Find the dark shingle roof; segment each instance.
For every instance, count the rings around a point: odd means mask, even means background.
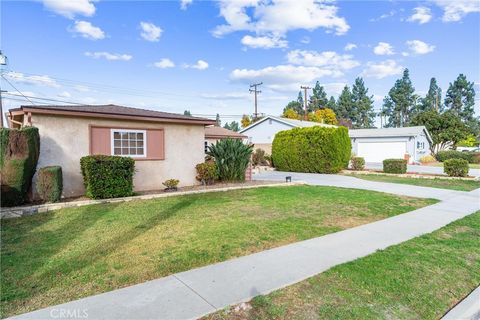
[[[246,138],[248,137],[237,132],[224,128],[216,126],[212,126],[210,127],[206,127],[205,130],[205,137],[208,138]]]
[[[145,117],[162,119],[183,120],[203,122],[207,122],[209,125],[215,121],[209,119],[178,114],[159,111],[136,108],[110,104],[108,105],[32,105],[26,105],[21,107],[21,109],[35,109],[55,111],[82,112],[87,113],[109,115],[116,115],[136,117]]]

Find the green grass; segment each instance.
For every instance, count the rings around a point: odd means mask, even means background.
[[[333,268],[319,275],[267,295],[254,298],[251,302],[252,310],[237,312],[231,310],[223,311],[206,318],[213,319],[367,319],[438,319],[480,284],[480,211],[472,215],[451,224],[435,232],[383,250],[366,257]]]
[[[25,312],[126,286],[273,247],[326,234],[413,210],[436,202],[435,200],[410,198],[362,190],[308,186],[293,186],[289,187],[275,187],[191,195],[158,199],[70,208],[33,216],[1,221],[1,285],[2,289],[1,304],[3,317]]]
[[[462,191],[470,191],[475,189],[480,188],[480,180],[471,180],[449,179],[436,178],[432,179],[426,178],[419,178],[401,177],[385,175],[377,174],[351,174],[351,176],[365,180],[394,183],[406,184],[436,188],[457,190]]]
[[[426,165],[436,166],[439,167],[443,167],[443,163],[441,162],[436,162],[427,164]],[[474,164],[470,163],[469,166],[470,169],[480,169],[480,164]]]

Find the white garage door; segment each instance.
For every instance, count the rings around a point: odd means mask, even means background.
[[[381,162],[385,159],[394,158],[398,158],[403,159],[406,152],[406,142],[359,142],[357,155],[364,158],[366,162]]]

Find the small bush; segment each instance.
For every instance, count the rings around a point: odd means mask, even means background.
[[[168,179],[162,183],[166,188],[166,190],[177,190],[178,184],[179,184],[179,180],[175,179]]]
[[[472,156],[470,152],[462,152],[454,150],[446,150],[444,151],[439,151],[436,155],[436,159],[441,162],[443,162],[449,159],[463,159],[471,163],[470,159],[471,161]]]
[[[480,152],[471,152],[471,158],[470,163],[476,164],[480,164]]]
[[[216,179],[216,175],[217,169],[214,161],[206,161],[208,162],[201,163],[196,165],[196,169],[197,173],[196,179],[202,183],[204,185],[206,185],[213,184],[215,179]]]
[[[464,177],[468,175],[469,167],[468,161],[467,161],[463,159],[449,159],[444,161],[444,174],[445,172],[448,176],[457,177]]]
[[[1,206],[14,206],[23,204],[27,199],[33,176],[36,170],[40,149],[40,140],[38,128],[32,127],[25,127],[21,129],[0,128],[0,165],[1,187]]]
[[[431,155],[427,155],[420,158],[420,163],[424,164],[431,163],[436,161],[435,157]]]
[[[50,166],[39,169],[37,177],[36,189],[40,199],[46,202],[56,202],[60,200],[63,188],[63,181],[62,170],[60,166]]]
[[[268,155],[265,154],[265,151],[259,148],[258,147],[252,155],[252,164],[255,166],[265,166],[269,165],[268,161],[267,160]]]
[[[406,173],[407,169],[407,160],[403,159],[385,159],[383,162],[383,172],[387,173],[402,174]]]
[[[128,157],[115,156],[97,155],[85,156],[80,159],[81,169],[87,196],[94,199],[100,199],[120,197],[131,196],[133,193],[133,178],[135,162],[132,158]]]
[[[275,136],[272,146],[272,159],[275,166],[278,170],[284,171],[317,173],[337,173],[343,169],[347,168],[351,154],[351,142],[348,133],[348,129],[345,127],[332,128],[328,127],[315,126],[306,128],[296,128],[289,130],[278,132]]]
[[[364,170],[365,162],[364,158],[362,157],[356,157],[356,156],[351,158],[351,168],[354,170],[360,170],[358,171]]]
[[[217,170],[217,177],[223,181],[245,181],[245,172],[250,160],[251,155],[252,153],[253,145],[247,145],[238,139],[223,139],[218,141],[214,144],[208,147],[208,155],[214,158]]]

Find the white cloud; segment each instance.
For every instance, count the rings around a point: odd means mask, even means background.
[[[379,42],[374,48],[374,50],[373,50],[376,55],[393,55],[394,53],[393,48],[389,43],[385,42]]]
[[[122,61],[128,61],[132,59],[132,56],[127,54],[120,54],[105,52],[85,52],[85,56],[91,57],[96,59],[103,58],[110,61],[117,61],[115,60]]]
[[[345,51],[350,51],[358,47],[357,46],[357,45],[353,43],[348,43],[344,48]]]
[[[352,55],[344,54],[339,54],[333,51],[328,51],[322,52],[302,50],[292,50],[287,55],[287,61],[291,64],[301,65],[308,66],[323,67],[327,69],[331,70],[340,75],[342,74],[342,71],[351,69],[360,65],[358,61],[354,60]]]
[[[39,85],[57,88],[61,86],[56,82],[56,80],[46,75],[26,75],[22,73],[18,72],[12,72],[14,71],[5,73],[5,75],[14,81],[20,83],[34,85]]]
[[[423,24],[428,22],[431,20],[432,16],[430,8],[424,7],[417,7],[413,9],[415,13],[407,19],[407,21],[414,22],[418,22],[419,24]]]
[[[442,17],[442,21],[447,22],[454,22],[459,21],[465,16],[470,13],[480,12],[480,2],[477,0],[434,0],[435,3],[445,11]]]
[[[206,61],[202,60],[198,60],[194,65],[190,65],[186,64],[183,65],[184,68],[191,68],[200,70],[204,70],[208,68],[209,66],[209,65]]]
[[[75,85],[74,88],[76,91],[83,92],[87,92],[91,90],[87,87],[82,85]]]
[[[181,8],[182,10],[186,10],[189,5],[194,1],[192,0],[181,0],[180,3]]]
[[[386,60],[381,62],[368,62],[366,69],[363,70],[362,75],[366,77],[371,77],[381,79],[389,76],[401,74],[403,70],[403,66],[397,64],[397,62],[393,60]]]
[[[380,16],[376,18],[372,18],[368,21],[373,22],[374,22],[388,18],[393,16],[397,13],[396,12],[395,10],[391,10],[390,12],[383,14]]]
[[[154,42],[158,42],[161,35],[163,31],[161,28],[157,26],[152,23],[146,22],[140,22],[140,28],[142,29],[141,36],[144,39],[148,41]]]
[[[265,49],[276,48],[283,48],[288,46],[288,42],[285,40],[279,37],[273,37],[263,36],[253,37],[249,35],[245,35],[241,40],[241,43],[246,46],[253,48],[261,48]]]
[[[419,55],[426,54],[431,52],[435,49],[435,45],[431,45],[419,40],[411,40],[406,42],[406,43],[408,47],[414,55],[415,54]]]
[[[167,58],[164,58],[159,61],[154,63],[154,66],[158,68],[164,69],[167,68],[171,68],[175,67],[175,66],[174,62]]]
[[[232,32],[239,31],[252,31],[262,35],[267,34],[272,34],[278,36],[283,36],[287,31],[299,29],[314,30],[321,27],[325,28],[330,32],[334,32],[339,35],[346,33],[350,28],[345,19],[337,15],[338,7],[329,3],[319,3],[314,0],[305,0],[300,4],[295,1],[266,2],[255,0],[232,1],[226,0],[220,1],[220,15],[226,20],[226,24],[217,26],[213,31],[213,35],[219,37]],[[248,14],[252,12],[251,16]]]
[[[76,15],[91,16],[94,14],[96,9],[91,0],[43,0],[43,4],[45,7],[47,9],[63,16],[72,20]]]
[[[207,93],[201,94],[202,98],[218,100],[246,100],[250,98],[250,94],[247,92],[229,92],[231,93],[217,94],[213,94]]]
[[[64,91],[57,94],[58,97],[66,98],[70,98],[71,96],[71,95],[68,91]]]
[[[337,96],[340,95],[340,94],[347,83],[343,82],[336,82],[332,83],[322,83],[321,86],[323,86],[325,90],[325,91],[329,97],[333,95],[333,96]]]
[[[105,34],[99,27],[93,26],[90,22],[84,21],[76,21],[74,26],[72,30],[70,31],[77,33],[78,33],[83,37],[87,39],[94,40],[104,39],[105,38]]]

